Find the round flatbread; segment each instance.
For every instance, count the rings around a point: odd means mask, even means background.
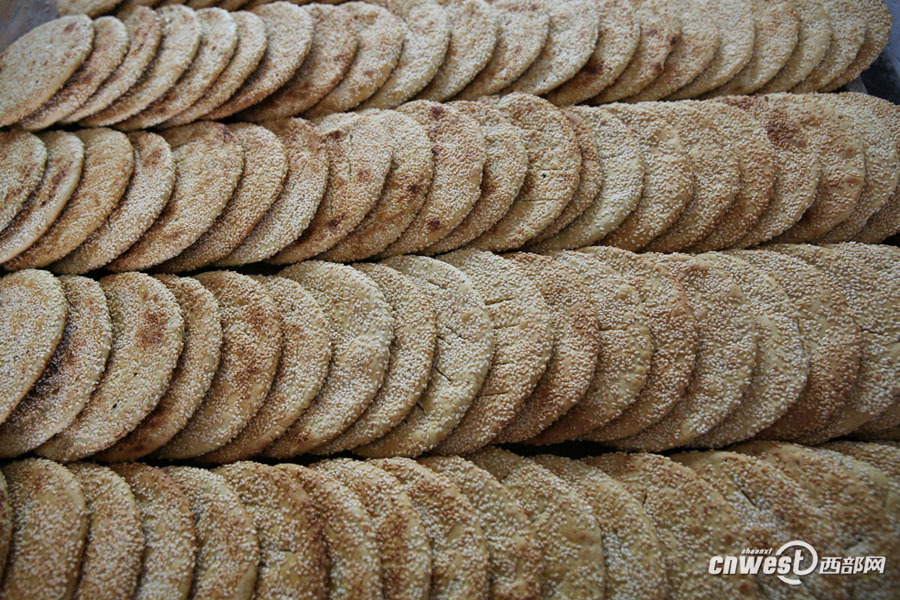
[[[653,352],[653,340],[639,293],[622,276],[595,256],[574,252],[555,252],[550,255],[576,272],[591,293],[599,323],[599,354],[589,388],[573,407],[529,443],[546,444],[576,439],[606,424],[619,416],[636,400],[647,379]]]
[[[547,99],[559,106],[581,103],[597,95],[610,85],[620,76],[634,56],[641,38],[641,29],[632,3],[628,0],[595,0],[599,16],[599,34],[592,54],[585,65],[571,78],[546,95]]]
[[[897,448],[888,444],[842,441],[835,441],[821,446],[826,449],[836,451],[867,463],[881,471],[896,485],[900,484],[900,455]]]
[[[100,228],[119,203],[124,195],[133,171],[134,153],[131,143],[124,134],[110,129],[98,128],[75,132],[83,144],[84,154],[83,168],[77,188],[49,229],[24,252],[7,261],[4,266],[10,270],[45,266],[63,257],[76,248],[95,231]]]
[[[357,494],[323,469],[312,469],[293,464],[282,464],[277,467],[290,475],[307,493],[321,531],[327,557],[327,573],[326,588],[316,596],[345,600],[356,598],[382,597],[382,572],[378,541],[375,525]]]
[[[263,100],[289,81],[298,69],[309,51],[313,36],[313,21],[308,12],[301,8],[288,2],[274,2],[256,7],[251,11],[262,19],[266,29],[267,47],[264,55],[251,75],[246,79],[229,100],[207,114],[205,118],[220,119],[230,116]]]
[[[324,595],[328,573],[325,544],[313,505],[304,489],[290,474],[279,468],[251,462],[240,462],[218,468],[214,472],[224,478],[237,495],[253,522],[259,545],[259,564],[252,597],[272,597],[287,593],[298,596],[317,597]]]
[[[468,500],[483,531],[489,556],[490,580],[490,597],[499,600],[513,600],[519,598],[532,598],[540,596],[542,561],[541,547],[535,530],[528,516],[507,489],[488,472],[466,459],[455,457],[428,457],[419,460],[420,464],[448,480],[460,490]]]
[[[641,149],[635,137],[622,121],[610,112],[588,107],[573,107],[570,112],[579,116],[586,125],[591,128],[599,155],[602,172],[602,186],[592,204],[568,226],[551,237],[533,245],[534,249],[543,251],[581,248],[595,244],[610,232],[615,230],[637,206],[640,199],[645,175]]]
[[[385,598],[425,598],[429,596],[432,575],[431,546],[424,523],[402,483],[387,471],[367,462],[344,459],[335,459],[317,463],[312,467],[332,476],[354,492],[360,499],[371,519],[378,544],[381,567],[381,579]]]
[[[797,93],[807,93],[822,90],[831,82],[847,71],[850,65],[858,55],[866,37],[867,25],[858,3],[851,0],[819,0],[829,20],[832,31],[832,36],[824,57],[805,79],[796,85],[791,91]]]
[[[587,500],[563,480],[531,460],[494,447],[484,449],[468,458],[477,465],[489,472],[507,489],[526,514],[535,530],[543,556],[541,597],[592,598],[605,587],[605,569],[603,541],[597,521]]]
[[[502,110],[524,134],[528,159],[528,168],[524,182],[518,196],[502,219],[472,243],[476,248],[498,251],[520,248],[552,224],[563,212],[577,191],[581,169],[581,154],[574,129],[562,111],[543,99],[533,96],[516,93],[497,99],[494,105]]]
[[[133,460],[148,455],[166,443],[185,426],[205,397],[219,364],[222,341],[222,329],[219,319],[218,305],[214,296],[194,278],[182,278],[170,275],[158,275],[158,279],[172,292],[179,304],[184,320],[183,348],[168,388],[154,410],[128,435],[96,458],[111,461]]]
[[[397,111],[390,110],[374,113],[373,118],[390,138],[391,158],[390,168],[386,175],[380,197],[356,228],[334,246],[322,254],[321,258],[337,262],[348,262],[361,260],[378,254],[397,239],[409,226],[426,200],[434,174],[434,161],[431,150],[431,144],[425,128],[409,116]]]
[[[288,171],[280,193],[263,217],[243,240],[228,256],[216,261],[215,266],[233,266],[252,263],[267,259],[296,240],[309,224],[325,192],[329,173],[329,165],[325,141],[312,123],[299,119],[286,119],[266,122],[266,127],[279,136],[286,154]]]
[[[403,20],[406,26],[402,50],[397,62],[388,78],[374,94],[362,104],[362,108],[393,108],[409,100],[432,81],[448,54],[448,45],[451,39],[451,14],[441,3],[422,0],[369,0],[369,2],[381,6]]]
[[[449,42],[442,62],[427,86],[418,94],[419,98],[441,102],[453,97],[471,81],[487,64],[491,57],[497,41],[498,29],[496,13],[488,3],[483,0],[437,0],[446,13],[449,27]]]
[[[103,373],[112,342],[111,324],[104,294],[96,281],[81,277],[63,277],[59,279],[66,298],[65,329],[55,351],[38,379],[16,408],[0,426],[0,456],[7,458],[30,452],[70,425],[86,404]],[[25,339],[19,338],[18,343],[22,343]]]
[[[61,123],[69,124],[77,122],[106,109],[126,93],[141,77],[155,57],[160,46],[164,27],[164,19],[150,8],[140,6],[131,11],[123,21],[130,41],[125,56],[112,74],[103,81],[93,94],[68,115],[60,119]]]
[[[76,135],[62,131],[51,131],[39,135],[46,148],[47,160],[42,179],[39,185],[27,199],[10,224],[0,232],[0,262],[5,262],[25,251],[50,228],[74,193],[80,181],[84,162],[84,145]]]
[[[0,387],[4,390],[0,407],[0,423],[4,422],[26,396],[52,359],[63,337],[67,318],[67,307],[65,291],[60,281],[47,271],[26,270],[17,273],[9,274],[0,279],[0,357]]]
[[[583,459],[587,464],[599,468],[622,483],[633,496],[640,501],[646,515],[655,529],[661,544],[669,597],[736,597],[756,593],[753,579],[746,575],[723,577],[698,577],[697,573],[707,573],[710,557],[739,554],[748,544],[737,514],[721,494],[690,469],[663,456],[643,453],[612,453]]]
[[[303,7],[313,22],[313,31],[309,49],[302,63],[292,76],[276,91],[260,102],[241,112],[239,117],[251,121],[258,121],[288,117],[300,114],[314,105],[340,82],[353,60],[359,43],[354,31],[351,14],[340,6],[331,6],[324,4],[313,4]]]
[[[863,0],[856,5],[856,12],[864,18],[866,30],[865,36],[858,53],[846,69],[821,89],[825,91],[832,91],[854,80],[875,61],[887,44],[892,26],[893,18],[888,6],[883,2],[872,0]]]
[[[373,401],[385,378],[390,358],[390,347],[393,336],[394,320],[391,309],[377,285],[361,272],[349,266],[319,261],[307,261],[282,270],[278,275],[294,280],[310,293],[322,309],[327,320],[333,347],[328,373],[321,388],[309,406],[281,437],[266,448],[265,455],[277,458],[292,457],[309,451],[330,441],[349,428]]]
[[[221,106],[232,97],[255,72],[263,59],[268,47],[266,25],[260,17],[250,12],[242,11],[230,14],[237,26],[238,42],[231,59],[227,66],[199,99],[179,114],[170,118],[161,125],[165,127],[184,125],[200,119]]]
[[[114,599],[132,597],[136,589],[141,567],[144,544],[141,517],[134,495],[125,480],[107,467],[84,462],[68,466],[76,478],[83,492],[90,517],[84,551],[81,560],[79,579],[73,597],[85,598]]]
[[[150,268],[176,256],[200,238],[214,223],[232,197],[240,179],[244,165],[244,154],[240,143],[227,127],[219,123],[204,122],[165,131],[163,136],[172,149],[176,175],[174,187],[166,205],[152,226],[146,230],[137,242],[108,266],[112,271],[138,270]]]
[[[605,582],[604,597],[632,597],[661,599],[666,597],[667,589],[666,577],[663,564],[663,553],[658,535],[639,502],[622,484],[599,469],[581,462],[557,456],[541,455],[531,459],[538,465],[549,470],[580,494],[590,504],[602,536],[605,562]]]
[[[798,324],[798,313],[785,291],[769,274],[734,256],[717,253],[705,253],[699,257],[729,274],[741,289],[756,325],[758,340],[756,360],[751,380],[738,406],[728,413],[725,419],[706,433],[694,439],[689,445],[696,447],[721,447],[750,438],[782,417],[799,398],[806,384],[809,368],[809,361]]]
[[[795,4],[799,18],[798,41],[793,53],[777,75],[758,91],[762,94],[786,92],[807,78],[810,74],[822,61],[831,44],[832,32],[831,21],[821,0],[797,0]]]
[[[6,228],[17,214],[24,204],[41,182],[47,159],[47,150],[41,139],[30,133],[18,131],[2,131],[0,135],[0,180],[3,184],[0,188],[0,227]]]
[[[498,108],[486,102],[456,101],[452,106],[477,121],[484,137],[486,153],[481,183],[481,195],[471,211],[459,225],[445,237],[422,251],[431,254],[438,254],[460,248],[487,231],[507,213],[523,186],[528,168],[528,157],[524,132]]]
[[[217,370],[203,400],[183,428],[154,455],[167,460],[196,457],[221,447],[228,443],[250,422],[265,400],[275,375],[282,349],[282,334],[276,305],[262,284],[247,276],[227,271],[213,271],[199,274],[195,277],[216,298],[222,330],[222,346]]]
[[[707,237],[733,205],[740,182],[737,148],[733,147],[716,124],[719,119],[718,103],[712,103],[703,110],[697,105],[689,103],[661,103],[650,106],[647,110],[656,111],[676,129],[685,148],[692,177],[692,196],[674,223],[642,249],[646,251],[663,252],[676,252],[691,246]]]
[[[706,96],[723,96],[754,93],[775,77],[788,62],[797,46],[800,28],[799,8],[793,0],[750,0],[750,6],[756,31],[752,56],[742,70],[726,83],[707,93]]]
[[[124,121],[117,123],[117,127],[124,130],[145,129],[163,122],[181,113],[200,99],[231,61],[238,44],[238,31],[236,23],[229,13],[219,8],[205,8],[197,12],[202,34],[200,45],[189,67],[173,85],[161,96],[141,112]]]
[[[77,460],[106,449],[135,429],[156,406],[169,384],[183,345],[183,319],[176,298],[162,283],[145,274],[128,273],[108,276],[99,281],[108,305],[112,326],[112,344],[104,374],[84,408],[70,425],[37,449],[37,454],[63,462]]]
[[[492,253],[475,250],[460,250],[440,259],[454,266],[466,275],[484,300],[494,333],[494,343],[491,364],[479,393],[456,428],[433,450],[437,453],[459,455],[474,451],[486,445],[516,418],[547,368],[552,349],[551,313],[538,285],[533,281],[533,272],[516,261],[509,261]]]
[[[390,359],[384,381],[372,402],[348,429],[326,444],[315,449],[316,453],[333,454],[372,442],[386,434],[405,418],[422,395],[430,377],[437,339],[437,323],[434,309],[428,296],[412,279],[385,265],[361,263],[355,266],[378,286],[391,308],[394,324],[394,333],[390,349]]]
[[[188,500],[176,482],[161,469],[137,463],[120,463],[111,467],[130,487],[140,513],[144,541],[140,566],[140,572],[133,598],[140,600],[149,600],[160,597],[173,598],[186,598],[190,590],[197,547],[193,520]]]
[[[489,587],[488,574],[488,552],[485,538],[473,508],[463,493],[449,480],[412,460],[403,458],[390,458],[371,461],[375,465],[396,477],[421,519],[431,546],[431,588],[430,597],[445,598],[456,596],[463,598],[485,598]]]
[[[90,98],[99,87],[116,69],[123,61],[128,50],[130,41],[128,31],[122,21],[113,17],[101,17],[93,22],[94,33],[93,48],[84,63],[72,75],[60,90],[34,113],[19,122],[17,126],[27,130],[36,130],[45,128],[68,116]]]
[[[774,146],[763,123],[748,113],[736,107],[726,105],[725,110],[718,110],[716,124],[725,136],[728,144],[734,149],[738,159],[740,181],[731,207],[720,219],[708,236],[693,247],[692,251],[716,250],[733,247],[754,227],[772,201],[776,182],[776,158]]]
[[[93,17],[112,11],[121,0],[57,0],[55,4],[59,15],[73,15],[82,14]]]
[[[187,500],[193,519],[197,548],[189,597],[197,598],[210,597],[230,597],[236,600],[249,600],[253,595],[259,569],[260,556],[259,539],[253,518],[243,504],[240,497],[223,476],[211,471],[190,467],[167,467],[163,470],[180,488]]]
[[[900,231],[900,185],[898,185],[891,197],[880,211],[871,216],[864,227],[855,236],[856,241],[867,243],[880,243]],[[887,125],[900,153],[900,121],[896,118],[897,110],[896,106],[891,102],[874,100],[875,96],[853,96],[860,102],[867,101],[869,108]]]
[[[170,197],[175,184],[176,174],[172,149],[163,137],[149,132],[132,132],[128,136],[134,151],[134,166],[130,181],[122,199],[103,224],[97,229],[77,248],[50,266],[53,271],[59,273],[85,273],[102,267],[133,245],[153,223],[165,206]]]
[[[162,38],[155,56],[139,79],[111,104],[102,110],[80,120],[83,124],[94,126],[103,126],[119,123],[141,112],[166,93],[190,67],[201,43],[202,31],[200,20],[195,12],[186,6],[173,5],[160,8],[157,13],[163,24]]]
[[[390,138],[384,128],[371,116],[341,116],[319,126],[319,131],[325,141],[329,162],[328,185],[314,216],[298,239],[269,260],[277,264],[300,262],[330,249],[354,230],[379,200],[390,167],[393,150]]]
[[[388,259],[384,264],[410,277],[427,295],[433,307],[437,321],[437,338],[429,383],[421,397],[401,423],[384,436],[369,444],[355,449],[358,454],[365,456],[417,456],[437,446],[465,416],[482,386],[490,365],[494,341],[493,328],[483,299],[463,273],[449,264],[426,257],[406,256]]]
[[[2,471],[0,471],[0,559],[3,563],[5,568],[7,558],[9,553],[11,542],[13,521],[12,512],[6,479],[3,476]],[[3,572],[0,570],[0,582],[2,582]]]
[[[399,60],[408,28],[402,20],[384,8],[363,2],[349,2],[342,4],[342,8],[350,13],[354,29],[358,39],[358,47],[352,62],[339,83],[305,113],[311,118],[350,110],[369,98],[386,82]]]
[[[758,268],[775,279],[785,291],[798,312],[798,325],[809,360],[809,370],[806,385],[800,397],[779,420],[758,434],[761,439],[797,439],[820,430],[840,415],[849,398],[857,376],[860,358],[860,330],[850,313],[845,295],[824,277],[821,272],[801,260],[777,253],[760,251],[737,251],[734,255]]]
[[[484,166],[486,159],[486,143],[477,121],[451,105],[419,100],[404,105],[397,110],[407,115],[425,128],[431,141],[434,171],[432,181],[425,201],[412,222],[396,241],[383,252],[383,256],[393,256],[418,252],[444,238],[465,219],[479,198]]]
[[[655,112],[639,106],[617,105],[613,108],[605,108],[625,123],[639,144],[644,167],[644,177],[641,197],[633,211],[622,221],[616,229],[605,236],[600,243],[605,246],[613,246],[634,251],[644,247],[674,223],[690,201],[692,192],[692,174],[687,151],[676,129]]]
[[[228,126],[243,149],[244,163],[240,178],[231,198],[210,228],[203,233],[196,241],[177,256],[160,265],[160,269],[170,272],[181,272],[199,269],[227,256],[247,237],[281,193],[288,168],[284,146],[277,135],[268,129],[257,125],[241,123]]]
[[[630,0],[635,10],[635,17],[640,27],[640,41],[629,63],[619,76],[599,94],[587,101],[592,104],[603,104],[613,102],[635,95],[652,83],[662,72],[667,58],[673,50],[681,36],[681,23],[662,0]]]
[[[58,92],[87,59],[93,47],[95,31],[90,18],[81,16],[65,16],[40,25],[16,40],[0,54],[0,88],[3,92],[0,96],[0,126],[8,126],[34,113]]]
[[[550,22],[549,14],[543,2],[525,3],[514,0],[489,0],[489,4],[496,14],[497,26],[497,40],[491,56],[485,66],[467,86],[458,94],[457,98],[469,100],[498,93],[519,78],[535,61],[541,53],[548,38]]]
[[[272,442],[283,434],[305,411],[321,388],[327,376],[332,353],[331,335],[326,317],[316,299],[295,281],[281,277],[258,278],[272,298],[279,312],[282,334],[281,356],[272,386],[259,411],[241,432],[225,446],[198,458],[201,462],[226,463],[244,459],[259,454]]]
[[[588,287],[575,270],[551,258],[534,254],[516,253],[504,257],[516,263],[537,286],[550,311],[552,342],[552,352],[546,368],[531,394],[513,419],[496,437],[496,442],[516,442],[529,439],[537,435],[573,407],[588,392],[600,352],[600,337],[598,311]]]
[[[696,359],[698,340],[698,328],[686,291],[676,278],[646,257],[618,249],[593,247],[583,251],[597,257],[615,270],[640,294],[653,342],[653,352],[646,382],[636,401],[625,410],[622,415],[604,426],[591,432],[584,438],[593,441],[606,441],[633,435],[661,421],[681,398],[688,386]]]
[[[3,465],[2,471],[7,487],[12,515],[12,534],[0,592],[4,597],[21,598],[32,596],[72,598],[78,580],[82,554],[88,530],[89,514],[81,487],[74,475],[63,466],[48,460],[26,459]]]
[[[720,43],[712,61],[690,82],[668,96],[671,101],[698,97],[730,80],[742,70],[751,59],[754,48],[756,32],[750,1],[705,2],[705,8],[713,19],[718,30]]]

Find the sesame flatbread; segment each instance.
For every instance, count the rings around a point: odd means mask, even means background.
[[[298,239],[269,260],[277,264],[300,262],[330,249],[354,230],[378,201],[381,195],[390,166],[393,150],[388,134],[372,116],[364,115],[357,118],[352,115],[344,115],[318,127],[327,147],[329,167],[327,187],[314,216]]]
[[[100,283],[106,298],[112,325],[112,344],[104,374],[84,408],[71,424],[37,449],[39,455],[63,462],[77,460],[106,449],[135,429],[154,408],[165,392],[174,371],[183,343],[183,320],[176,298],[162,283],[140,272],[105,276]]]
[[[438,254],[462,247],[488,230],[505,215],[521,190],[528,169],[528,159],[524,132],[498,108],[486,102],[458,101],[451,105],[477,121],[484,137],[486,153],[481,184],[481,196],[463,221],[448,235],[422,251],[431,254]]]
[[[89,516],[83,492],[75,476],[63,466],[44,459],[28,459],[5,464],[2,469],[12,510],[12,536],[0,591],[4,597],[25,597],[37,595],[48,597],[71,597],[78,581],[80,564],[88,528]]]
[[[152,226],[146,230],[136,243],[109,265],[110,270],[120,271],[146,269],[159,264],[177,255],[201,237],[214,223],[232,197],[243,170],[244,158],[241,145],[227,127],[219,123],[202,122],[166,131],[162,134],[172,149],[176,173],[175,185],[166,205]]]
[[[125,437],[99,455],[98,459],[112,462],[138,459],[151,453],[172,439],[186,424],[203,401],[219,365],[222,342],[222,328],[219,318],[218,304],[213,294],[193,278],[183,278],[170,275],[158,275],[157,279],[165,285],[177,300],[184,320],[183,347],[167,390],[154,409],[138,426]]]
[[[426,129],[431,142],[434,159],[434,174],[425,202],[408,228],[381,255],[388,256],[418,252],[444,238],[465,219],[479,198],[484,165],[486,158],[486,143],[477,121],[451,105],[419,100],[401,106],[398,111],[410,116]]]
[[[320,117],[328,114],[350,110],[369,98],[387,81],[400,57],[406,34],[407,27],[401,19],[382,7],[362,2],[350,2],[342,4],[342,8],[350,13],[359,44],[352,62],[339,83],[306,112],[307,117]]]
[[[807,78],[810,74],[822,61],[831,43],[832,31],[831,21],[821,0],[800,0],[795,3],[799,19],[798,43],[789,59],[775,77],[758,91],[763,94],[788,91]]]
[[[426,257],[405,256],[389,259],[383,263],[410,277],[428,296],[437,317],[437,339],[429,382],[422,396],[402,422],[384,436],[369,444],[355,449],[357,454],[373,457],[405,455],[416,456],[432,449],[451,433],[454,428],[463,418],[475,399],[484,381],[490,365],[494,340],[492,325],[483,299],[463,273],[449,264]]]
[[[106,599],[110,600],[134,596],[141,567],[144,542],[140,512],[134,496],[125,480],[107,467],[85,462],[68,466],[80,484],[90,516],[84,551],[81,560],[79,579],[73,597]]]
[[[0,471],[0,561],[2,561],[5,567],[11,545],[12,529],[13,524],[12,519],[12,509],[6,480],[3,476],[2,471]],[[0,583],[4,572],[0,571]]]
[[[549,34],[549,14],[543,2],[525,3],[514,0],[492,0],[488,3],[494,9],[497,19],[497,39],[492,55],[480,73],[459,93],[458,98],[469,100],[497,93],[512,83],[532,65],[541,53]]]
[[[859,3],[852,0],[819,0],[829,19],[832,31],[832,37],[828,48],[823,58],[804,80],[797,84],[791,91],[798,93],[816,92],[823,89],[845,72],[858,55],[865,40],[867,29],[865,17],[859,9]]]
[[[843,72],[821,89],[825,91],[832,91],[856,79],[864,70],[868,68],[881,53],[887,44],[893,22],[893,17],[889,8],[884,2],[873,0],[862,0],[856,6],[857,12],[864,18],[866,30],[865,37],[857,55]]]
[[[640,199],[644,180],[644,167],[641,150],[636,138],[621,120],[610,112],[588,107],[573,107],[570,111],[582,118],[583,122],[592,129],[603,169],[601,190],[591,205],[568,226],[552,237],[537,243],[533,247],[538,250],[576,249],[595,244],[622,223],[637,205]]]
[[[676,129],[655,112],[636,105],[617,105],[612,108],[604,108],[623,121],[638,141],[644,166],[644,177],[641,197],[637,205],[615,230],[606,235],[600,242],[603,246],[613,246],[634,251],[644,247],[674,223],[690,201],[692,192],[692,174],[686,148]]]
[[[428,85],[416,97],[436,101],[444,101],[454,96],[469,83],[485,67],[492,56],[493,50],[497,42],[498,30],[496,11],[484,0],[436,0],[445,11],[450,31],[449,42],[443,60]]]
[[[182,429],[154,455],[168,460],[195,457],[219,448],[231,441],[250,421],[259,410],[265,400],[275,375],[282,349],[282,336],[277,307],[263,285],[247,276],[227,271],[212,271],[197,275],[196,279],[213,294],[217,302],[222,329],[222,346],[217,370],[202,402]]]
[[[199,99],[179,114],[162,123],[163,127],[183,125],[200,119],[221,106],[232,97],[245,82],[253,75],[263,59],[268,47],[265,22],[258,16],[248,11],[239,11],[231,15],[237,27],[238,41],[236,48],[228,65]]]
[[[178,467],[167,467],[163,470],[180,488],[187,500],[193,519],[197,548],[190,591],[190,597],[220,597],[229,596],[237,600],[249,600],[253,595],[259,567],[260,556],[259,539],[253,519],[242,503],[239,495],[231,487],[223,476],[208,470],[184,466]]]
[[[198,458],[199,462],[226,463],[244,459],[261,453],[265,447],[282,435],[302,414],[310,405],[326,380],[332,353],[331,335],[326,317],[315,298],[295,281],[281,277],[258,277],[278,309],[282,333],[282,349],[277,371],[271,388],[259,411],[240,433],[225,446]]]
[[[879,211],[870,217],[865,226],[855,236],[856,241],[868,243],[879,243],[900,231],[900,185],[898,185],[891,197]],[[900,153],[900,122],[896,117],[898,108],[890,101],[872,101],[876,97],[866,96],[869,108],[887,125]],[[862,101],[865,99],[857,96],[857,100]]]
[[[0,455],[7,458],[23,454],[39,446],[71,424],[87,403],[93,390],[102,377],[112,341],[111,322],[102,289],[96,281],[81,277],[62,277],[59,281],[64,289],[67,305],[63,335],[52,357],[37,380],[26,395],[0,427]]]
[[[200,45],[189,67],[173,85],[161,96],[141,112],[124,121],[117,123],[117,127],[124,130],[145,129],[159,124],[181,113],[200,99],[231,61],[238,43],[238,34],[237,25],[228,12],[218,8],[205,8],[197,12],[202,34]]]
[[[303,7],[313,21],[313,32],[309,49],[299,68],[277,91],[239,114],[239,118],[256,121],[288,117],[300,114],[315,104],[340,82],[352,62],[358,48],[358,38],[353,32],[353,23],[350,13],[338,5],[313,4]]]
[[[288,168],[284,146],[277,135],[268,129],[257,125],[241,123],[228,126],[243,150],[244,163],[240,178],[231,198],[210,228],[203,233],[196,241],[177,256],[160,265],[160,269],[169,272],[191,271],[208,265],[229,255],[250,233],[281,193]]]
[[[92,17],[111,12],[122,0],[57,0],[55,3],[57,11],[60,15],[74,15],[83,14]]]
[[[583,67],[571,78],[546,95],[547,99],[558,105],[577,104],[597,95],[616,80],[628,65],[635,53],[641,38],[641,29],[632,3],[628,0],[596,0],[596,5],[599,12],[599,34],[593,53]]]
[[[547,368],[552,349],[551,313],[538,285],[531,278],[532,273],[515,261],[509,261],[492,253],[475,250],[460,250],[441,258],[467,275],[484,300],[494,333],[494,344],[491,364],[481,389],[464,417],[451,434],[434,449],[436,453],[458,455],[474,451],[486,445],[502,431],[519,413]]]
[[[8,126],[32,114],[53,97],[86,60],[92,50],[95,31],[91,20],[85,16],[65,16],[40,25],[16,40],[0,54],[0,88],[3,92],[0,96],[0,126]]]
[[[309,406],[281,437],[264,451],[267,456],[281,458],[302,454],[330,441],[349,428],[373,401],[384,380],[389,363],[394,321],[391,309],[378,286],[363,273],[349,266],[319,261],[307,261],[282,270],[279,275],[296,281],[314,297],[324,313],[332,339],[333,349],[327,375],[321,388]]]
[[[26,270],[21,272],[5,275],[0,281],[0,327],[2,343],[1,347],[3,400],[0,404],[0,422],[5,421],[27,394],[51,360],[63,337],[67,316],[67,308],[65,291],[60,281],[47,271]]]
[[[500,432],[495,442],[516,442],[529,439],[537,435],[573,407],[587,393],[599,358],[600,344],[598,311],[588,287],[575,270],[551,258],[533,254],[517,253],[504,257],[519,265],[537,286],[547,305],[551,316],[552,352],[545,371],[513,420]]]
[[[41,182],[47,159],[47,150],[41,139],[30,133],[18,131],[2,131],[0,136],[0,179],[3,183],[0,189],[0,226],[5,227],[12,221],[28,198]]]
[[[128,31],[122,21],[113,17],[102,17],[92,22],[95,32],[92,50],[85,61],[60,90],[34,113],[19,122],[17,126],[27,130],[36,130],[48,127],[66,117],[83,104],[116,69],[123,61],[128,50],[130,41]]]
[[[332,454],[372,442],[386,434],[403,420],[421,396],[429,382],[437,337],[437,323],[434,309],[428,296],[412,279],[385,265],[361,263],[355,266],[378,286],[391,308],[394,321],[394,334],[390,349],[390,359],[384,381],[372,402],[350,428],[326,444],[315,449],[315,453]]]
[[[434,161],[431,150],[431,143],[425,128],[409,116],[397,111],[390,110],[373,113],[373,118],[389,137],[392,152],[391,163],[379,198],[355,229],[331,248],[322,254],[321,258],[338,262],[347,262],[361,260],[378,254],[397,239],[414,219],[425,201],[434,175]]]
[[[162,38],[156,55],[138,81],[106,108],[81,120],[86,125],[101,126],[119,123],[141,112],[169,90],[189,68],[199,48],[202,36],[200,20],[193,10],[184,6],[174,5],[159,9],[158,14],[163,22]]]
[[[525,94],[516,93],[498,99],[495,103],[523,132],[528,156],[528,168],[523,185],[518,196],[504,217],[489,230],[473,242],[473,246],[481,249],[499,251],[519,248],[538,235],[560,216],[577,191],[581,168],[581,154],[574,129],[562,111],[543,99]]]
[[[193,519],[188,500],[176,482],[161,469],[137,463],[120,463],[110,467],[130,485],[141,516],[144,544],[142,549],[141,568],[134,597],[139,600],[149,600],[159,597],[186,597],[190,590],[197,548]]]
[[[835,441],[821,446],[824,448],[845,454],[859,460],[867,463],[880,470],[896,484],[900,484],[900,453],[897,448],[887,444],[844,441]]]
[[[274,2],[253,9],[253,13],[261,18],[266,28],[267,45],[265,53],[255,70],[243,83],[229,100],[205,116],[211,119],[221,119],[232,115],[264,99],[276,91],[294,75],[308,53],[313,35],[313,20],[305,10],[288,2]]]
[[[328,179],[329,165],[325,141],[312,123],[299,119],[285,119],[266,123],[267,128],[279,136],[286,154],[288,168],[287,175],[279,195],[249,234],[229,255],[216,262],[216,266],[233,266],[257,262],[270,257],[297,239],[310,222],[325,192]]]
[[[640,294],[653,342],[653,352],[646,382],[635,402],[613,421],[585,436],[590,441],[602,441],[613,440],[635,434],[661,421],[681,398],[688,386],[696,360],[698,337],[697,323],[684,287],[669,273],[644,256],[612,248],[593,247],[583,250],[599,258],[619,273]]]
[[[123,133],[103,128],[97,128],[75,132],[83,144],[84,152],[83,168],[78,186],[50,227],[25,251],[5,263],[5,268],[12,269],[45,266],[63,257],[76,248],[95,231],[102,226],[108,215],[112,213],[124,195],[133,171],[134,153],[131,143]]]
[[[87,237],[81,245],[49,267],[56,273],[84,273],[104,266],[131,247],[153,223],[164,208],[170,197],[175,184],[176,176],[175,164],[171,148],[164,138],[149,132],[133,132],[127,135],[134,152],[134,165],[130,181],[122,199],[103,224]]]
[[[10,224],[0,232],[0,262],[5,262],[25,251],[50,228],[74,193],[80,181],[84,162],[84,145],[76,135],[63,131],[52,131],[38,135],[46,148],[47,161],[40,184],[28,197]]]

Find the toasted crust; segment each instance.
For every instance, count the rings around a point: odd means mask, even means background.
[[[857,4],[856,10],[864,19],[866,32],[861,47],[853,60],[844,71],[822,88],[825,91],[832,91],[855,79],[872,64],[886,46],[893,23],[893,17],[887,5],[883,2],[872,0],[863,0]]]
[[[821,62],[808,74],[806,78],[795,86],[791,91],[797,93],[815,92],[823,89],[831,82],[845,72],[858,54],[864,42],[867,28],[864,17],[859,10],[859,4],[850,0],[819,0],[829,19],[832,31],[832,37],[828,48]]]
[[[810,74],[822,61],[831,44],[832,34],[832,24],[822,0],[803,0],[796,3],[799,20],[798,43],[789,59],[775,77],[758,91],[764,94],[769,93],[786,92],[807,78]]]
[[[882,242],[887,238],[900,232],[900,185],[898,185],[891,197],[886,203],[883,208],[869,218],[865,226],[855,236],[856,241],[873,244]],[[894,104],[886,101],[877,101],[867,100],[870,108],[888,127],[900,153],[900,123],[896,117],[897,109]],[[857,97],[858,101],[864,99]]]
[[[47,160],[47,150],[41,139],[30,133],[18,131],[5,131],[0,133],[0,175],[4,184],[0,191],[0,227],[6,228],[41,181]]]

